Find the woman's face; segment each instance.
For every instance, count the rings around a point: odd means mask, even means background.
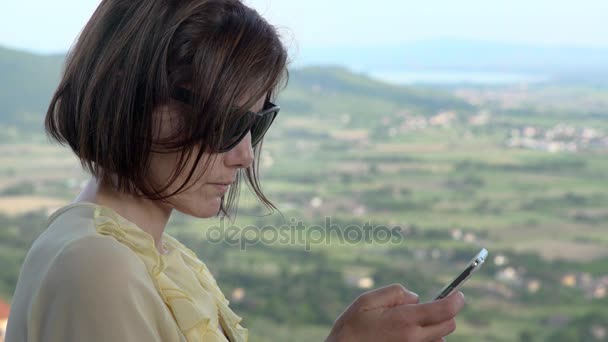
[[[252,163],[254,158],[250,132],[232,149],[226,152],[215,154],[204,153],[188,185],[193,184],[188,189],[167,199],[172,208],[189,215],[200,218],[214,217],[219,211],[223,195],[227,193],[230,185],[236,178],[237,171],[241,168],[248,168]],[[152,153],[149,175],[154,184],[161,187],[169,182],[174,171],[178,166],[180,155],[179,151],[172,153]],[[160,138],[167,137],[175,128],[174,119],[178,113],[169,105],[158,108],[154,115],[160,115]],[[194,163],[199,150],[195,148],[187,161],[183,170],[174,183],[168,188],[167,193],[173,193],[186,180],[189,172],[194,167]],[[261,97],[250,110],[258,113],[263,108],[265,97]],[[205,165],[210,163],[205,169]],[[196,183],[191,183],[198,179]]]

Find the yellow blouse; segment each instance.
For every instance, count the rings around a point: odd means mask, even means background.
[[[248,341],[248,331],[239,324],[242,319],[229,308],[229,304],[206,265],[190,250],[165,232],[163,239],[168,254],[158,254],[151,236],[110,208],[87,202],[77,202],[60,208],[48,218],[48,227],[33,244],[22,267],[12,303],[5,342],[30,341],[66,342],[87,341],[184,341],[227,342],[219,326],[233,342]]]

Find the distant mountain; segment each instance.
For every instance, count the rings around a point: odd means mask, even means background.
[[[64,57],[59,55],[52,56],[38,55],[4,48],[0,47],[0,125],[14,126],[21,130],[42,129],[42,118],[54,90],[58,82]]]
[[[350,102],[361,105],[371,105],[379,102],[419,109],[423,112],[432,112],[443,108],[462,109],[469,109],[470,105],[446,93],[432,90],[390,85],[371,78],[363,74],[354,73],[343,67],[337,66],[318,66],[291,69],[289,88],[281,98],[281,104],[286,112],[305,115],[313,110],[327,111],[335,102]],[[0,119],[0,127],[5,126],[15,127],[22,133],[30,130],[42,132],[42,122],[51,96],[59,80],[61,70],[63,66],[64,56],[53,56],[37,55],[4,48],[0,48]],[[319,106],[320,97],[325,97],[325,101]]]
[[[396,85],[386,83],[373,78],[363,73],[358,73],[341,66],[310,66],[290,70],[290,81],[289,86],[290,92],[298,92],[298,94],[306,94],[306,100],[309,104],[303,103],[297,105],[291,102],[291,96],[285,96],[284,108],[288,109],[293,108],[296,113],[300,109],[304,109],[314,103],[319,94],[326,96],[332,95],[336,101],[347,101],[355,97],[360,104],[366,101],[377,101],[415,108],[423,112],[434,112],[445,108],[464,110],[471,110],[472,106],[448,93],[435,89]],[[295,98],[300,99],[301,95]],[[316,95],[314,89],[317,89]]]
[[[435,69],[478,71],[495,71],[562,74],[566,73],[608,71],[608,48],[557,46],[541,46],[451,39],[437,39],[410,43],[387,45],[346,47],[342,46],[315,48],[302,48],[297,59],[298,65],[339,64],[366,71],[389,70],[412,70]]]

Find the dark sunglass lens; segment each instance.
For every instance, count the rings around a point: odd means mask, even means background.
[[[255,146],[263,137],[271,125],[275,118],[277,113],[276,111],[272,111],[264,114],[256,120],[251,129],[251,140],[252,146]]]
[[[248,132],[251,132],[251,144],[254,146],[259,143],[273,122],[278,112],[278,107],[275,109],[261,114],[256,114],[250,113],[236,121],[226,130],[224,141],[220,149],[220,152],[225,152],[233,148],[245,137]]]
[[[246,134],[248,130],[251,125],[251,121],[253,118],[249,115],[245,115],[237,120],[228,127],[224,135],[224,141],[222,145],[221,150],[226,151],[232,148],[238,144]]]

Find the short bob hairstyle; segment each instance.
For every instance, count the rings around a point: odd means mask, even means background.
[[[238,0],[103,0],[68,53],[61,81],[52,98],[46,114],[45,127],[48,135],[62,145],[68,144],[80,160],[82,167],[99,179],[108,180],[116,190],[145,198],[163,201],[186,189],[204,153],[222,141],[223,127],[243,114],[263,96],[274,98],[282,86],[286,86],[289,78],[287,52],[275,28],[256,12]],[[153,138],[155,123],[152,113],[158,106],[169,103],[172,91],[179,86],[187,86],[194,93],[193,106],[185,106],[179,112],[179,130],[175,135],[162,141]],[[220,213],[228,215],[239,195],[239,179],[245,174],[249,186],[268,209],[277,209],[261,191],[258,172],[261,143],[254,148],[255,159],[251,167],[239,171],[236,181],[222,201]],[[164,153],[181,151],[180,160],[168,184],[158,189],[145,178],[151,152]],[[183,171],[193,151],[197,151],[195,167],[188,171],[188,178],[172,193],[165,193]],[[234,110],[240,98],[243,105]]]

